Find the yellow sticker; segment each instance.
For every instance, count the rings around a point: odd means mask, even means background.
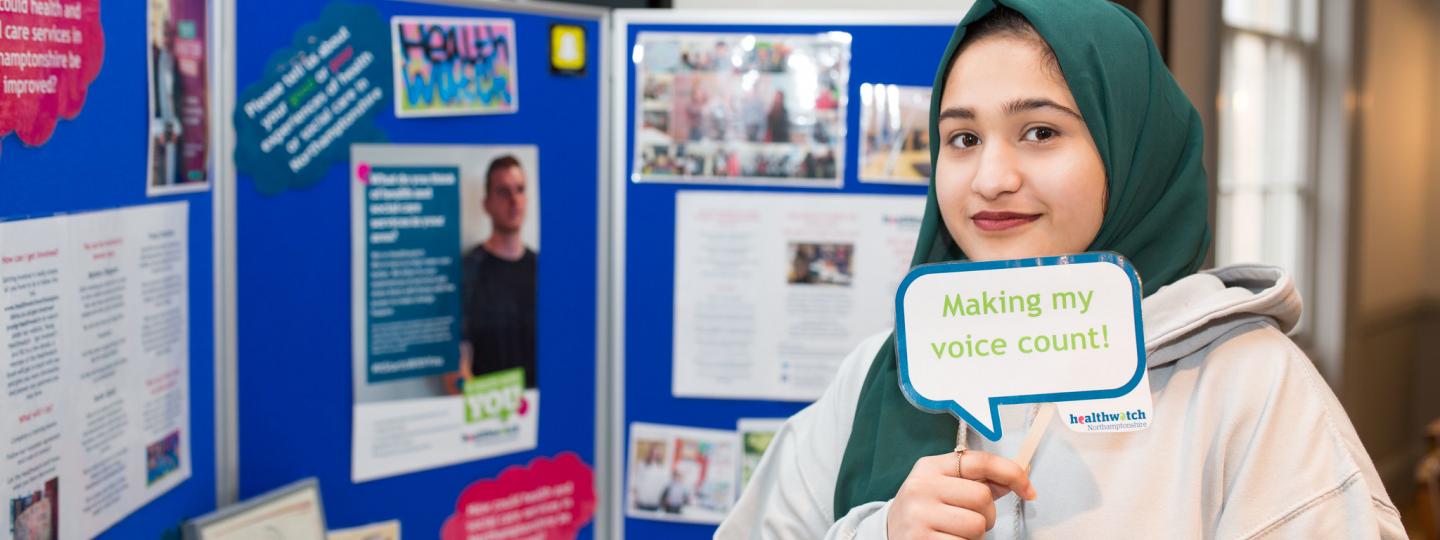
[[[584,27],[573,25],[556,24],[551,26],[551,71],[560,74],[583,74],[586,67],[585,32]]]

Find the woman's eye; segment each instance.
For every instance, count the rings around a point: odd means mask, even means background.
[[[951,140],[951,144],[962,149],[968,148],[980,144],[980,139],[975,134],[966,132],[955,135]]]
[[[1024,139],[1028,141],[1038,142],[1047,140],[1057,135],[1057,131],[1048,127],[1035,127],[1026,131]]]

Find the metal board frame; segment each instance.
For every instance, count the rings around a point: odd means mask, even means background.
[[[223,119],[211,127],[217,149],[212,196],[214,202],[215,324],[215,348],[216,506],[237,502],[239,489],[238,378],[237,248],[236,197],[237,176],[234,161],[235,129],[228,116],[236,100],[236,5],[239,0],[213,0],[210,28],[219,52],[212,57],[212,76],[217,88],[212,105],[212,118]],[[611,112],[608,108],[611,70],[609,59],[611,9],[538,0],[400,0],[412,3],[485,9],[537,15],[551,15],[596,21],[599,32],[596,41],[598,49],[592,57],[601,84],[598,90],[597,171],[597,293],[595,375],[595,487],[597,495],[604,495],[610,482],[608,463],[613,434],[606,429],[612,396],[606,353],[609,349],[608,296],[610,289],[610,183],[607,176],[611,154],[603,142],[610,129]],[[595,538],[611,538],[607,497],[599,496],[594,520]]]
[[[608,520],[613,528],[611,538],[623,538],[625,519],[623,508],[626,434],[625,395],[626,353],[625,341],[626,245],[627,188],[629,184],[627,126],[631,105],[626,98],[629,89],[627,77],[630,49],[628,34],[631,25],[752,25],[759,31],[767,27],[807,25],[846,26],[957,26],[973,2],[965,1],[952,10],[876,10],[872,11],[850,10],[677,10],[617,9],[611,16],[609,76],[610,82],[609,133],[610,197],[609,219],[605,226],[609,232],[608,268],[601,271],[610,277],[606,299],[609,303],[608,322],[608,352],[611,358],[607,407],[609,448],[604,454],[610,459],[605,465],[609,491],[600,509],[610,512]]]

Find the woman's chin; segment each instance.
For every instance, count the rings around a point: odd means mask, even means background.
[[[1067,254],[1067,251],[1054,249],[1052,246],[1038,245],[1017,238],[1004,242],[985,242],[971,250],[961,246],[968,259],[979,262],[1001,260],[1026,259]]]

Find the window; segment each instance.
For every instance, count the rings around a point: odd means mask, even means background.
[[[1319,0],[1224,0],[1221,42],[1221,67],[1219,105],[1219,190],[1217,202],[1216,262],[1221,265],[1246,262],[1273,264],[1288,269],[1308,305],[1314,292],[1317,205],[1318,89],[1317,62],[1321,53],[1317,38]],[[1300,325],[1302,341],[1310,326],[1308,315]]]

